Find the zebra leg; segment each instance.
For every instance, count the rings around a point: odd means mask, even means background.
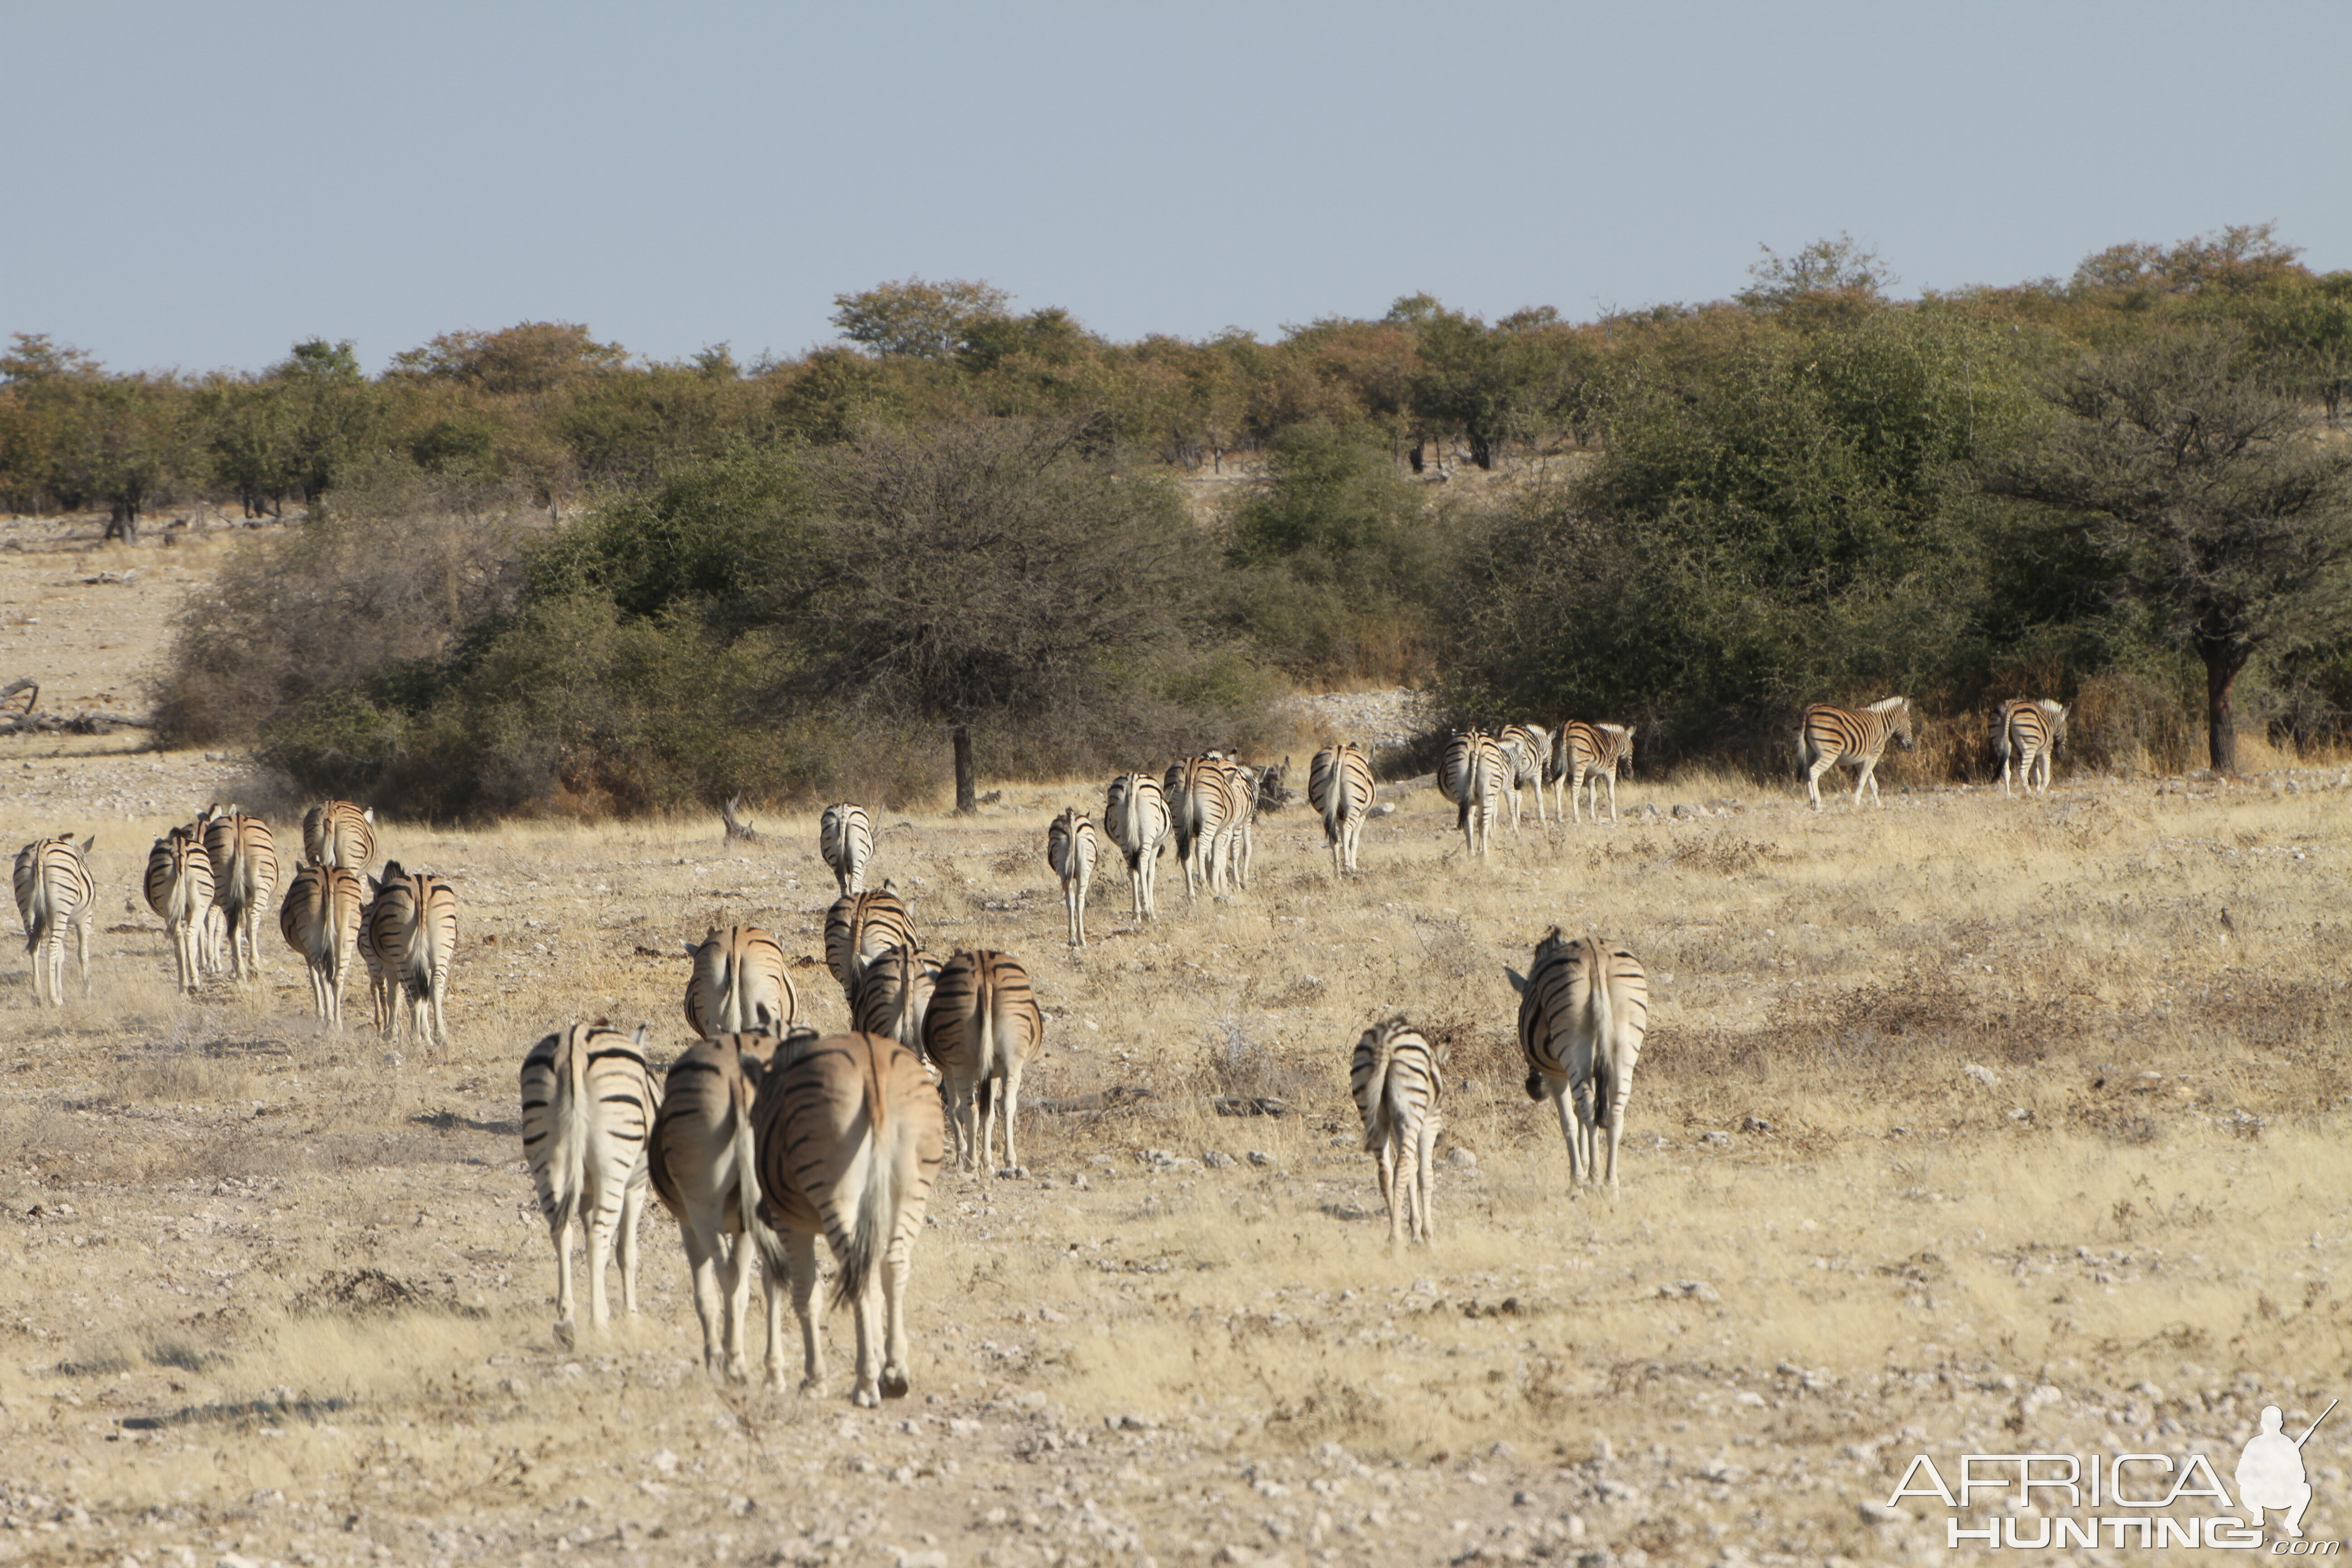
[[[783,1385],[783,1321],[789,1291],[789,1269],[782,1248],[772,1233],[755,1220],[751,1223],[759,1228],[757,1245],[766,1321],[765,1386],[780,1392]],[[748,1229],[738,1247],[752,1247],[754,1232]],[[741,1265],[748,1269],[749,1259]]]
[[[862,1408],[873,1408],[880,1404],[881,1338],[881,1285],[878,1269],[867,1279],[866,1288],[853,1306],[856,1340],[856,1381],[853,1392],[853,1404]],[[876,1150],[873,1157],[880,1157],[880,1151]]]
[[[682,1226],[682,1238],[688,1261],[691,1290],[702,1333],[706,1371],[714,1378],[724,1377],[730,1371],[721,1343],[723,1330],[719,1315],[734,1282],[725,1255],[726,1238],[707,1234],[701,1215],[690,1213]]]
[[[1012,1173],[1019,1174],[1023,1171],[1014,1146],[1014,1124],[1024,1064],[1016,1059],[1011,1065],[1004,1078],[999,1110],[1003,1118],[1006,1152],[1006,1166]]]
[[[885,1399],[904,1397],[911,1387],[904,1305],[910,1273],[911,1239],[902,1232],[894,1236],[881,1271],[885,1336],[879,1391]],[[900,1219],[893,1215],[894,1226]]]
[[[1819,785],[1820,777],[1836,764],[1836,756],[1819,756],[1809,765],[1807,776],[1808,795],[1813,810],[1817,812],[1822,809]]]
[[[1426,1247],[1432,1240],[1431,1202],[1433,1179],[1433,1144],[1438,1129],[1433,1117],[1422,1121],[1418,1142],[1418,1168],[1416,1175],[1417,1214],[1420,1241]]]
[[[87,904],[76,922],[79,970],[84,997],[88,999],[92,994],[89,966],[89,910]]]
[[[1584,1179],[1580,1121],[1573,1108],[1570,1085],[1564,1079],[1551,1096],[1570,1161],[1572,1184],[1580,1185]]]
[[[556,1257],[558,1280],[556,1332],[559,1339],[567,1346],[571,1344],[575,1323],[575,1298],[571,1244],[573,1213],[572,1205],[562,1205],[549,1221],[550,1232]]]
[[[612,1254],[616,1215],[605,1209],[604,1196],[600,1192],[596,1208],[587,1215],[587,1266],[591,1326],[601,1333],[608,1327],[611,1312],[605,1272]],[[589,1158],[593,1159],[596,1152],[592,1148]]]
[[[1378,1185],[1383,1205],[1391,1219],[1390,1243],[1392,1248],[1399,1243],[1399,1230],[1392,1136],[1384,1134],[1376,1152],[1376,1171]]]
[[[723,1328],[723,1350],[726,1378],[738,1383],[749,1379],[744,1340],[753,1271],[753,1241],[748,1231],[730,1238],[718,1237],[720,1267],[716,1283],[719,1286],[725,1314]]]
[[[640,1163],[638,1176],[624,1192],[618,1249],[625,1313],[633,1318],[639,1314],[638,1283],[641,1221],[651,1186]]]
[[[1872,758],[1864,761],[1858,773],[1854,789],[1854,806],[1860,808],[1864,789],[1868,789],[1874,805],[1884,806],[1874,777],[1877,758]]]
[[[1606,774],[1609,792],[1609,801],[1610,821],[1612,826],[1618,823],[1618,815],[1615,798],[1616,774],[1613,768]],[[1596,796],[1595,808],[1596,820],[1598,816],[1598,804]]]
[[[813,1392],[822,1386],[824,1369],[820,1329],[811,1306],[816,1282],[815,1232],[787,1229],[780,1237],[788,1254],[791,1299],[802,1332],[803,1353],[803,1375],[801,1385],[803,1392]]]

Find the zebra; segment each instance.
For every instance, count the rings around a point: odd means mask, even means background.
[[[374,858],[375,841],[373,807],[364,809],[351,802],[336,799],[319,804],[304,815],[302,826],[305,858],[311,863],[364,872]]]
[[[1156,866],[1172,828],[1168,799],[1160,783],[1148,773],[1133,773],[1115,776],[1108,788],[1102,823],[1121,852],[1129,872],[1134,918],[1139,921],[1156,919]]]
[[[1457,827],[1465,834],[1466,852],[1484,858],[1490,851],[1491,831],[1511,765],[1496,740],[1475,730],[1455,731],[1450,739],[1439,771],[1439,785],[1446,799],[1457,805]]]
[[[520,1071],[520,1121],[524,1150],[558,1261],[557,1335],[569,1344],[576,1320],[570,1240],[575,1224],[586,1236],[592,1326],[602,1331],[611,1320],[604,1270],[616,1237],[625,1311],[636,1315],[637,1232],[648,1180],[646,1140],[659,1100],[643,1050],[649,1026],[640,1024],[633,1036],[619,1034],[603,1018],[551,1034],[529,1050]]]
[[[855,1030],[890,1037],[923,1057],[923,1030],[941,966],[940,961],[928,952],[907,946],[893,946],[866,965],[851,1000],[852,1026]],[[925,1058],[926,1071],[933,1070]]]
[[[1915,748],[1911,717],[1906,697],[1886,697],[1857,711],[1818,703],[1804,710],[1799,735],[1799,753],[1813,810],[1822,809],[1818,783],[1822,774],[1842,763],[1856,771],[1853,802],[1858,809],[1865,787],[1875,804],[1883,805],[1874,772],[1890,740],[1905,752]]]
[[[288,945],[302,957],[312,984],[314,1010],[320,1021],[337,1031],[341,1031],[341,999],[347,958],[355,949],[365,894],[361,873],[349,868],[312,864],[302,866],[289,883],[279,915],[280,931]]]
[[[2052,700],[2011,700],[1996,704],[1991,716],[1990,735],[1993,752],[2001,764],[2001,782],[2005,797],[2010,795],[2012,759],[2022,793],[2033,794],[2035,769],[2040,768],[2040,793],[2048,793],[2052,757],[2066,740],[2068,708]]]
[[[1362,829],[1372,805],[1375,789],[1373,774],[1367,755],[1358,745],[1336,742],[1317,752],[1310,763],[1308,792],[1310,805],[1320,816],[1332,851],[1335,880],[1358,873],[1357,858]]]
[[[1431,1240],[1430,1210],[1433,1144],[1440,1124],[1436,1109],[1443,1094],[1444,1053],[1398,1015],[1365,1031],[1352,1049],[1350,1088],[1365,1126],[1365,1151],[1376,1155],[1380,1191],[1391,1215],[1391,1246],[1402,1245],[1408,1233],[1425,1245]]]
[[[839,893],[845,896],[866,890],[866,868],[873,854],[874,837],[870,816],[864,806],[847,802],[826,806],[821,816],[819,837],[822,858],[836,878]]]
[[[1611,723],[1571,721],[1562,724],[1554,742],[1553,780],[1565,786],[1572,821],[1580,822],[1587,783],[1591,788],[1590,805],[1596,825],[1600,820],[1600,786],[1605,777],[1609,789],[1611,824],[1618,822],[1615,795],[1620,766],[1630,776],[1633,768],[1635,727]]]
[[[241,812],[233,805],[211,817],[205,826],[205,845],[213,866],[215,901],[224,918],[232,973],[238,978],[258,978],[257,924],[277,884],[278,866],[274,837],[262,819]]]
[[[706,1369],[713,1377],[743,1381],[749,1376],[743,1338],[755,1250],[763,1251],[751,1109],[780,1043],[774,1032],[731,1031],[709,1035],[669,1066],[646,1144],[647,1171],[656,1194],[679,1225],[695,1304],[702,1329]],[[782,1359],[782,1292],[772,1288],[765,1292],[768,1311],[766,1363],[772,1381],[781,1380]]]
[[[1178,859],[1184,873],[1188,900],[1196,895],[1196,881],[1204,881],[1213,899],[1219,892],[1220,852],[1229,841],[1232,799],[1224,786],[1222,757],[1215,753],[1205,753],[1178,762],[1169,769],[1164,781],[1164,795],[1171,814]]]
[[[925,1026],[925,1051],[940,1070],[961,1169],[993,1170],[993,1130],[998,1121],[1003,1125],[1007,1170],[1020,1171],[1013,1134],[1020,1081],[1024,1066],[1042,1044],[1042,1016],[1026,968],[1008,953],[984,949],[956,952],[941,969]]]
[[[787,961],[779,942],[768,931],[755,926],[737,925],[721,930],[712,926],[701,943],[682,943],[693,963],[683,1001],[688,1026],[698,1038],[753,1030],[780,1035],[796,1017],[796,996],[787,973]]]
[[[75,931],[84,996],[90,995],[89,938],[97,889],[86,859],[94,847],[94,834],[77,847],[67,833],[23,846],[13,863],[13,886],[31,961],[36,1003],[62,1006],[66,927]]]
[[[1552,737],[1548,730],[1538,724],[1514,724],[1504,727],[1496,739],[1505,752],[1508,773],[1508,799],[1514,834],[1519,833],[1522,806],[1520,790],[1533,787],[1540,826],[1548,826],[1545,811],[1545,777],[1551,757]]]
[[[1221,762],[1220,775],[1227,807],[1224,830],[1211,861],[1213,868],[1221,868],[1227,886],[1236,890],[1246,890],[1254,856],[1254,826],[1268,776],[1278,773],[1270,767],[1262,773],[1228,756],[1211,752]]]
[[[366,919],[367,936],[360,950],[369,962],[379,991],[378,1013],[388,1031],[397,1027],[402,999],[409,1003],[411,1033],[447,1047],[445,1009],[448,975],[457,940],[456,895],[445,879],[425,872],[407,873],[396,860],[387,862],[383,879],[370,879],[371,900]]]
[[[150,906],[165,923],[173,946],[179,988],[189,995],[201,990],[203,949],[214,900],[214,884],[211,860],[203,847],[199,834],[177,826],[153,842],[143,879],[143,892]]]
[[[796,1034],[764,1076],[753,1110],[763,1226],[758,1230],[769,1289],[788,1279],[803,1343],[803,1391],[822,1385],[824,1356],[811,1302],[816,1280],[815,1236],[822,1228],[838,1267],[833,1304],[854,1309],[856,1322],[857,1366],[853,1402],[866,1408],[906,1394],[911,1384],[904,1309],[913,1247],[923,1226],[930,1188],[942,1162],[944,1133],[941,1102],[911,1049],[870,1033],[820,1037]],[[781,1384],[781,1368],[772,1362],[771,1384]]]
[[[198,917],[201,933],[198,948],[202,972],[208,976],[226,972],[226,921],[217,900],[220,872],[204,844],[210,823],[223,813],[217,803],[202,807],[192,824],[185,830],[199,848],[214,889],[214,903]]]
[[[854,1001],[858,982],[869,962],[892,946],[918,946],[908,910],[890,880],[886,880],[881,889],[843,895],[829,907],[825,922],[825,948],[829,968],[841,985],[845,1000]]]
[[[1087,945],[1085,921],[1086,904],[1098,855],[1098,837],[1094,823],[1073,807],[1066,809],[1050,825],[1045,850],[1049,864],[1062,882],[1066,905],[1069,945],[1081,948]]]
[[[1604,1126],[1607,1133],[1607,1183],[1612,1194],[1618,1189],[1618,1157],[1625,1105],[1648,1021],[1648,987],[1644,970],[1626,947],[1587,935],[1569,942],[1556,925],[1538,945],[1527,976],[1506,968],[1507,975],[1521,998],[1517,1036],[1529,1069],[1525,1087],[1529,1100],[1552,1100],[1570,1153],[1572,1177],[1580,1184],[1599,1179],[1597,1135]]]

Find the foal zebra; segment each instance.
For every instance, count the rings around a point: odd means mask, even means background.
[[[1457,827],[1465,834],[1466,853],[1484,858],[1490,852],[1491,831],[1512,765],[1495,739],[1477,731],[1456,731],[1450,739],[1438,773],[1439,787],[1446,799],[1457,805]]]
[[[1904,751],[1915,749],[1911,716],[1906,697],[1885,698],[1856,711],[1824,704],[1811,705],[1804,711],[1799,735],[1799,753],[1812,809],[1822,809],[1818,783],[1823,773],[1842,763],[1856,771],[1853,802],[1858,809],[1865,787],[1875,804],[1883,805],[1874,772],[1890,740]]]
[[[893,946],[918,946],[909,913],[891,881],[886,880],[881,889],[843,895],[829,907],[825,922],[825,948],[829,968],[841,986],[845,999],[854,1003],[858,983],[869,963]]]
[[[1443,1053],[1398,1015],[1364,1032],[1352,1051],[1350,1086],[1364,1125],[1366,1152],[1376,1154],[1380,1191],[1391,1215],[1391,1246],[1400,1245],[1409,1233],[1426,1246],[1431,1237],[1430,1208],[1433,1143],[1440,1125],[1436,1108],[1443,1094]]]
[[[1358,850],[1363,827],[1372,805],[1375,788],[1372,771],[1364,752],[1353,744],[1337,743],[1318,752],[1311,760],[1308,784],[1309,804],[1321,818],[1332,853],[1335,880],[1358,872]]]
[[[617,1234],[625,1310],[636,1314],[637,1231],[647,1184],[646,1141],[658,1100],[642,1048],[649,1027],[641,1024],[632,1036],[618,1034],[602,1018],[592,1025],[575,1024],[541,1040],[528,1052],[520,1071],[520,1120],[525,1153],[557,1257],[557,1333],[569,1343],[574,1325],[574,1297],[570,1240],[575,1224],[585,1235],[591,1291],[591,1323],[601,1331],[611,1319],[604,1270]]]
[[[1139,921],[1156,918],[1156,865],[1172,827],[1167,796],[1159,782],[1147,773],[1132,773],[1116,776],[1108,786],[1102,823],[1123,856],[1129,876],[1133,915]]]
[[[215,900],[225,920],[232,973],[238,978],[258,978],[257,923],[278,882],[278,864],[273,836],[260,817],[241,813],[233,805],[205,823],[205,845],[213,866]]]
[[[1533,787],[1540,825],[1546,825],[1545,781],[1551,759],[1552,737],[1548,730],[1536,724],[1515,724],[1504,727],[1496,739],[1505,752],[1508,772],[1508,800],[1514,834],[1519,833],[1522,806],[1520,790]]]
[[[306,813],[302,824],[305,858],[311,863],[364,872],[374,858],[375,842],[373,808],[363,809],[352,802],[336,799],[321,803]]]
[[[1003,1124],[1007,1169],[1020,1169],[1014,1144],[1014,1124],[1022,1070],[1042,1044],[1042,1016],[1027,971],[1014,957],[997,951],[977,950],[956,952],[940,971],[925,1026],[925,1052],[940,1069],[961,1169],[993,1171],[993,1131],[999,1120]]]
[[[94,847],[94,834],[77,847],[67,833],[25,845],[16,858],[13,869],[14,892],[25,931],[37,1002],[62,1006],[66,929],[70,925],[76,935],[84,996],[89,995],[89,933],[97,893],[86,858]]]
[[[1046,852],[1049,864],[1061,881],[1066,903],[1069,945],[1086,947],[1086,904],[1098,855],[1098,838],[1094,823],[1073,807],[1066,809],[1049,826]]]
[[[694,1300],[702,1329],[706,1368],[712,1376],[742,1381],[748,1376],[743,1334],[756,1250],[763,1250],[751,1110],[763,1075],[779,1047],[776,1034],[754,1031],[717,1033],[690,1047],[669,1066],[646,1150],[653,1190],[680,1226]],[[782,1290],[765,1291],[768,1312],[766,1360],[771,1382],[782,1381]]]
[[[196,834],[185,827],[174,827],[153,844],[144,875],[143,892],[152,910],[164,921],[173,946],[178,984],[183,993],[194,995],[201,987],[203,949],[214,900],[214,881],[210,859]]]
[[[2066,737],[2067,707],[2051,700],[2011,700],[1997,704],[1991,715],[1990,736],[1992,749],[2001,766],[2001,782],[2005,796],[2011,794],[2011,771],[2014,761],[2021,791],[2034,794],[2035,769],[2040,768],[2040,793],[2048,793],[2052,757]]]
[[[1628,949],[1585,935],[1570,943],[1556,925],[1537,947],[1528,974],[1505,970],[1521,998],[1517,1034],[1529,1070],[1525,1085],[1529,1100],[1552,1100],[1569,1149],[1573,1180],[1586,1184],[1597,1179],[1598,1129],[1607,1128],[1607,1185],[1618,1190],[1618,1155],[1626,1100],[1648,1022],[1648,991],[1645,972]]]
[[[942,965],[931,953],[906,946],[893,946],[867,964],[850,1002],[853,1029],[891,1038],[923,1056],[923,1030]]]
[[[736,925],[723,931],[710,927],[702,944],[683,943],[693,963],[683,1002],[688,1026],[698,1038],[756,1030],[781,1035],[796,1017],[796,1000],[782,946],[769,931],[754,926]]]
[[[279,915],[280,931],[288,945],[302,958],[312,985],[314,1010],[320,1020],[339,1032],[342,1027],[341,999],[347,958],[354,952],[365,897],[361,873],[351,868],[314,864],[300,867],[289,884]]]
[[[838,1267],[833,1302],[856,1313],[857,1354],[854,1403],[866,1408],[908,1394],[911,1383],[904,1311],[912,1253],[944,1149],[941,1102],[912,1050],[870,1033],[814,1037],[798,1034],[787,1041],[761,1084],[752,1112],[764,1226],[757,1230],[771,1292],[787,1277],[803,1340],[803,1390],[822,1384],[822,1345],[811,1303],[816,1280],[815,1236],[822,1229]],[[771,1381],[781,1382],[781,1369],[772,1361]]]
[[[457,943],[457,899],[446,881],[428,873],[406,873],[398,861],[389,861],[382,879],[370,879],[372,895],[359,951],[370,964],[376,990],[380,1026],[387,1035],[396,1030],[403,999],[409,1005],[411,1033],[445,1047],[448,1044],[444,1013],[448,975]]]
[[[1571,721],[1562,724],[1555,743],[1554,779],[1566,786],[1572,821],[1581,822],[1582,795],[1589,779],[1591,787],[1591,807],[1596,825],[1600,820],[1600,784],[1605,776],[1609,788],[1611,824],[1617,822],[1615,794],[1618,771],[1622,765],[1630,776],[1633,755],[1634,728],[1609,723]]]
[[[839,892],[845,896],[866,890],[866,868],[873,855],[874,840],[870,816],[864,806],[847,802],[826,806],[820,818],[820,848],[823,858],[835,877]]]

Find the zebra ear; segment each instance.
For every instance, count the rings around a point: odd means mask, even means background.
[[[1506,966],[1505,973],[1515,992],[1524,996],[1528,984],[1528,980],[1526,976]]]
[[[362,816],[362,820],[373,825],[374,819],[374,815],[372,807],[363,809]]]
[[[681,945],[686,954],[691,957],[698,956],[699,951],[699,945],[691,942],[681,939]]]
[[[641,1022],[633,1032],[633,1041],[637,1047],[643,1049],[650,1032],[650,1024],[646,1022]]]
[[[84,840],[82,847],[83,851],[86,855],[94,848],[95,837],[93,833]]]

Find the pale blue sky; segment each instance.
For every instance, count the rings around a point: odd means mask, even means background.
[[[1911,290],[2065,274],[2093,248],[2271,219],[2322,270],[2352,266],[2343,105],[2352,69],[2352,5],[991,5],[43,4],[0,0],[0,331],[48,331],[121,367],[261,367],[301,336],[354,337],[371,368],[442,331],[565,318],[654,358],[731,340],[740,359],[829,342],[832,295],[908,274],[990,279],[1027,308],[1057,303],[1108,336],[1277,330],[1327,314],[1373,315],[1416,289],[1490,317],[1540,302],[1583,320],[1607,308],[1728,296],[1766,242],[1783,252],[1840,229],[1876,247]]]

